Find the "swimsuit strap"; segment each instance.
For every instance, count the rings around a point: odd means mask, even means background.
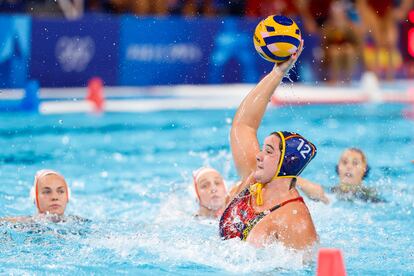
[[[290,199],[285,201],[281,203],[276,205],[267,211],[263,211],[266,212],[270,212],[268,213],[272,212],[277,209],[291,202],[298,201],[300,201],[304,203],[303,197],[298,197],[296,198]]]
[[[246,240],[250,232],[257,223],[267,215],[285,205],[292,202],[296,201],[300,201],[304,203],[303,197],[298,197],[296,198],[290,199],[282,202],[282,203],[276,205],[270,209],[261,212],[254,218],[246,224],[242,232],[242,240]]]

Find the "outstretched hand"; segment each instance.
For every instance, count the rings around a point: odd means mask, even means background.
[[[304,40],[301,40],[300,44],[297,51],[293,54],[291,56],[289,59],[281,63],[275,65],[273,68],[274,71],[278,71],[284,75],[291,69],[301,54],[303,49],[304,44]]]

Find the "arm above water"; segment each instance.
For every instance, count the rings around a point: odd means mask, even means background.
[[[297,177],[297,186],[310,198],[317,201],[320,201],[326,204],[329,204],[329,200],[326,196],[323,188],[319,185],[301,177]]]
[[[295,63],[303,49],[303,40],[299,47],[298,52],[294,54],[285,62],[274,66],[273,70],[262,79],[253,90],[248,93],[238,108],[234,117],[230,135],[232,153],[236,168],[243,183],[254,170],[256,165],[256,155],[260,150],[259,143],[257,137],[257,131],[260,125],[268,104],[274,92],[282,80],[284,76]]]
[[[0,218],[0,223],[6,222],[13,223],[23,222],[27,222],[32,220],[32,217],[6,217],[4,218]]]

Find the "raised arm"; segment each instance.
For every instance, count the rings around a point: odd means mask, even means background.
[[[230,135],[231,143],[232,153],[236,168],[242,181],[245,181],[255,168],[256,164],[256,154],[260,151],[257,135],[257,131],[271,97],[285,75],[294,64],[302,51],[303,47],[303,39],[296,54],[293,54],[289,60],[278,65],[276,64],[271,72],[265,76],[249,94],[244,99],[240,105],[234,117]]]

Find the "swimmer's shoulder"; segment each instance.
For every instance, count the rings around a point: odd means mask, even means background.
[[[246,181],[240,180],[232,187],[226,200],[226,205],[233,201],[234,198],[236,197],[243,191],[248,187],[250,186],[253,181],[253,173],[252,175],[245,180]]]
[[[89,219],[85,218],[75,215],[65,215],[45,214],[39,214],[41,215],[36,215],[30,218],[30,222],[43,222],[64,223],[74,223],[79,224],[88,223],[93,222]]]
[[[357,193],[357,197],[362,200],[368,202],[376,203],[380,203],[387,202],[379,196],[378,192],[375,188],[363,186],[359,192]]]
[[[92,222],[92,220],[75,215],[67,215],[66,217],[65,215],[65,220],[68,221],[78,223],[88,223]]]
[[[357,192],[353,193],[349,192],[345,192],[340,189],[339,185],[338,185],[331,188],[331,192],[337,194],[337,195],[339,199],[348,201],[359,200],[367,202],[376,203],[383,203],[387,201],[385,200],[379,196],[378,192],[375,188],[364,186],[361,187]]]
[[[241,191],[242,181],[237,181],[239,182],[236,182],[234,186],[231,189],[229,193],[229,198],[233,198]]]
[[[292,248],[303,250],[315,244],[318,240],[318,236],[310,214],[306,206],[299,202],[293,202],[290,204],[286,204],[276,212],[272,212],[265,217],[263,221],[266,225],[261,225],[266,228],[268,237],[272,237],[282,242],[286,246]],[[256,225],[260,227],[260,224]]]
[[[337,198],[343,201],[352,201],[356,199],[357,197],[355,193],[350,191],[343,191],[340,186],[340,184],[338,184],[330,189],[331,192],[335,194]]]

